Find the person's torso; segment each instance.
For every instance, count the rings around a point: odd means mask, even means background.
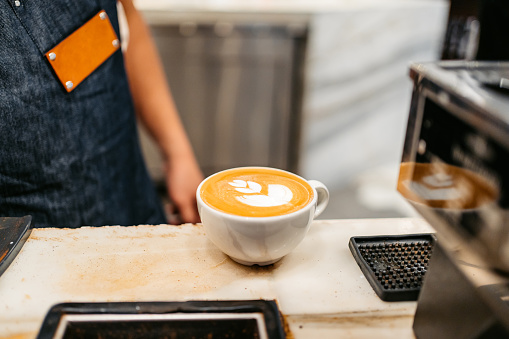
[[[62,86],[44,54],[72,33],[102,9],[106,10],[118,37],[119,32],[116,8],[116,1],[86,0],[0,0],[0,215],[17,216],[21,214],[33,214],[35,225],[69,226],[117,224],[123,225],[163,222],[160,207],[143,163],[137,139],[135,115],[130,95],[121,50],[115,52],[69,94]]]

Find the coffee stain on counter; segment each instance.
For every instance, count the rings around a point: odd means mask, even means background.
[[[226,263],[228,259],[225,257],[222,261],[217,264],[213,266],[212,267],[212,268],[216,268]]]
[[[252,293],[258,293],[256,297],[272,296],[272,292],[266,291],[273,267],[247,267],[234,262],[214,246],[206,237],[202,227],[190,224],[181,226],[162,225],[158,226],[137,226],[130,228],[106,227],[102,229],[80,229],[77,242],[73,235],[70,239],[62,230],[62,239],[49,234],[46,240],[59,243],[63,241],[69,245],[56,248],[56,256],[63,255],[61,277],[56,288],[73,299],[92,301],[169,300],[180,300],[194,298],[213,298],[218,294],[223,295],[230,285],[244,282],[248,285],[253,284],[253,279],[260,281],[263,286],[260,291],[253,292],[252,288],[246,289],[246,296],[253,297]],[[234,298],[245,297],[239,294],[230,297]]]

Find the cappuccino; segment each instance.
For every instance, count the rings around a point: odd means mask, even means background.
[[[219,211],[234,215],[250,217],[268,217],[284,215],[300,210],[311,202],[314,197],[314,192],[311,186],[306,181],[291,173],[275,169],[265,168],[248,167],[227,170],[216,174],[205,180],[199,192],[201,199],[209,206]]]

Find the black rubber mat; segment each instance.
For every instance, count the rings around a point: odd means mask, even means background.
[[[417,300],[428,265],[429,259],[436,239],[433,234],[413,234],[409,235],[351,237],[349,243],[349,248],[362,271],[378,296],[385,301],[408,301]]]

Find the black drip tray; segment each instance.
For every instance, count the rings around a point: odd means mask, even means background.
[[[54,306],[48,313],[39,333],[38,338],[134,338],[252,338],[263,339],[286,338],[277,305],[274,301],[255,300],[253,301],[205,301],[171,302],[115,303],[67,303]]]
[[[428,265],[434,244],[436,240],[434,234],[424,234],[352,237],[349,243],[349,247],[354,257],[371,286],[380,298],[385,301],[413,301],[417,300]]]

